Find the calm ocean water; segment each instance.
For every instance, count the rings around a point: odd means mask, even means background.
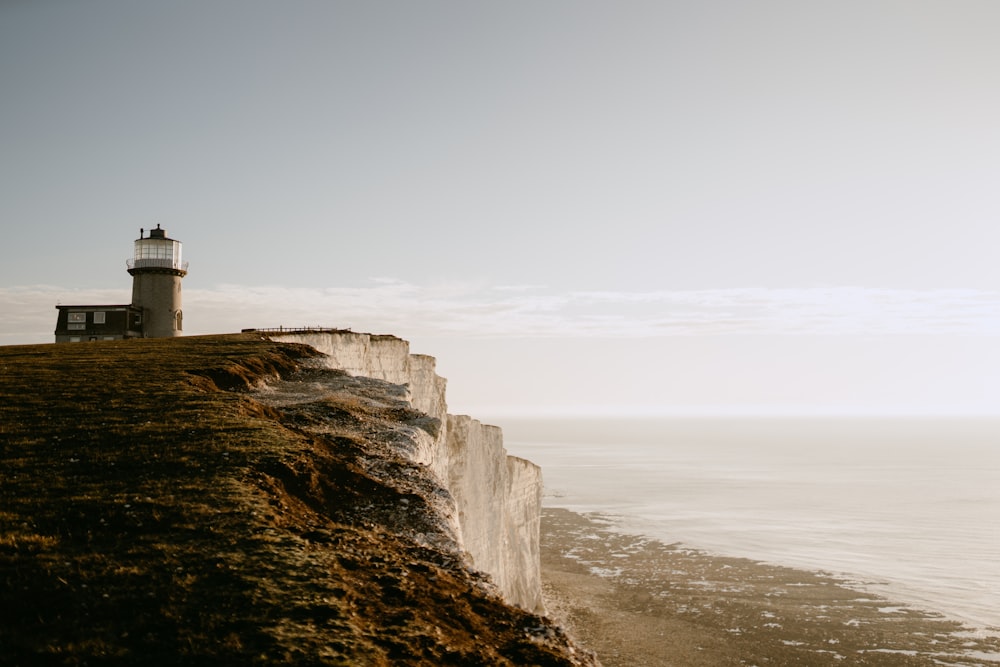
[[[542,465],[546,488],[545,505],[618,516],[624,529],[718,553],[843,574],[890,598],[940,612],[979,627],[1000,627],[1000,420],[916,419],[725,419],[593,420],[500,420],[508,451]]]

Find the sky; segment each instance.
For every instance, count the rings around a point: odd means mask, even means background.
[[[406,338],[414,352],[433,355],[449,384],[449,409],[478,416],[545,415],[1000,414],[1000,276],[995,259],[1000,242],[1000,40],[1000,4],[992,0],[791,0],[419,2],[3,0],[0,17],[0,345],[52,342],[57,303],[128,303],[131,281],[124,268],[140,229],[160,225],[185,245],[184,322],[187,335],[283,325],[344,327]]]

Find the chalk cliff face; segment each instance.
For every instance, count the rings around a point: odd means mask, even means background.
[[[507,600],[531,611],[543,612],[539,564],[539,529],[542,483],[540,468],[529,461],[507,455],[499,428],[482,424],[471,417],[447,415],[446,380],[436,374],[434,357],[410,354],[408,342],[395,337],[336,331],[332,332],[271,334],[276,340],[306,344],[325,354],[322,361],[328,368],[342,370],[352,375],[382,380],[401,386],[412,407],[440,421],[441,426],[436,436],[416,439],[407,454],[416,462],[427,466],[451,494],[456,508],[449,519],[456,517],[459,545],[469,554],[475,567],[490,575]]]

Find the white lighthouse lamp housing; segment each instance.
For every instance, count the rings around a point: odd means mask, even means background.
[[[149,230],[149,237],[142,237],[134,241],[134,256],[128,263],[128,269],[163,269],[187,273],[187,263],[182,261],[182,245],[180,241],[171,239],[166,236],[166,232],[158,224],[155,229]]]

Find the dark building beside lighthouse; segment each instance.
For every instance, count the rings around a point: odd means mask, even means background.
[[[142,310],[129,304],[123,305],[57,305],[58,315],[55,336],[55,343],[107,340],[144,337]]]
[[[150,230],[148,238],[141,229],[139,240],[135,240],[133,257],[127,261],[128,273],[133,276],[132,303],[121,305],[57,305],[58,315],[55,333],[55,343],[151,337],[170,337],[182,335],[183,319],[181,281],[187,272],[187,263],[182,260],[182,242],[166,237],[166,232],[158,224],[156,229]]]

